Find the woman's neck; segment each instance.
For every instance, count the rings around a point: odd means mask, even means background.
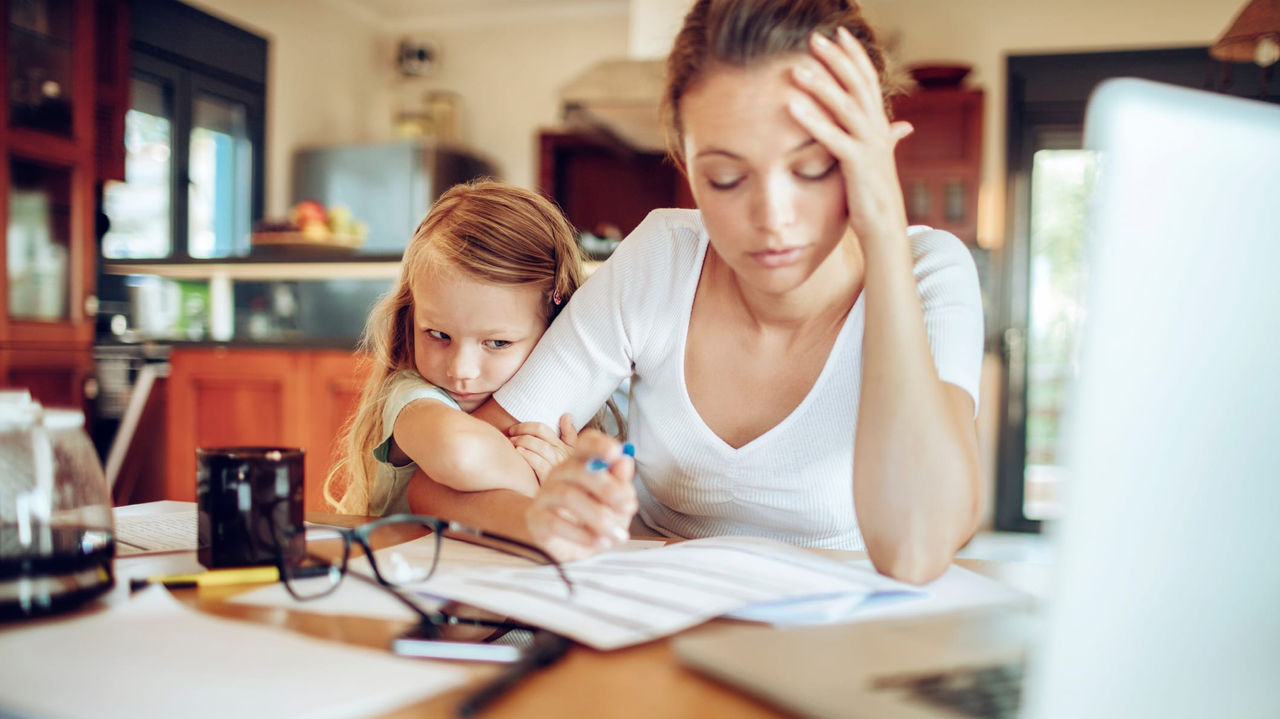
[[[865,263],[859,244],[850,232],[802,285],[783,293],[763,292],[742,282],[728,265],[715,255],[712,269],[723,292],[737,299],[754,330],[765,332],[802,332],[815,326],[825,326],[842,321],[854,304],[863,287]]]

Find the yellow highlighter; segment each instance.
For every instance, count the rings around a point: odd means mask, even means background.
[[[170,589],[257,583],[269,583],[278,581],[280,577],[277,567],[272,566],[251,567],[209,570],[205,572],[132,579],[130,583],[131,591],[137,591],[151,584],[161,584]]]

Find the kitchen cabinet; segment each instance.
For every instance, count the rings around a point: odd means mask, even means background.
[[[97,0],[95,11],[95,60],[94,149],[98,181],[125,181],[125,117],[130,105],[130,69],[129,44],[130,22],[129,3],[124,0]]]
[[[80,407],[83,399],[94,394],[93,360],[89,350],[62,350],[43,348],[0,348],[0,384],[6,387],[18,387],[27,389],[36,400],[47,406],[64,407]]]
[[[951,232],[970,245],[976,245],[978,194],[981,179],[983,90],[962,88],[922,88],[910,94],[896,98],[893,105],[895,119],[911,122],[915,131],[900,143],[896,151],[898,171],[910,224],[928,225]]]
[[[628,147],[620,141],[599,133],[584,131],[548,131],[540,132],[539,187],[543,193],[557,202],[576,229],[603,237],[616,233],[619,239],[632,231],[653,208],[694,207],[693,198],[683,174],[660,152],[642,152]]]
[[[207,348],[174,348],[170,356],[165,447],[168,469],[162,498],[195,501],[195,452],[198,447],[261,445],[299,446],[305,450],[305,506],[308,511],[328,511],[322,496],[323,481],[339,455],[338,439],[343,425],[355,409],[366,370],[356,353],[326,350]]]
[[[123,115],[127,101],[127,6],[124,0],[0,0],[0,16],[5,24],[0,35],[0,179],[0,225],[5,231],[0,256],[0,352],[4,355],[1,381],[9,387],[26,387],[45,403],[82,407],[90,372],[85,368],[94,333],[95,297],[95,207],[100,170],[123,171],[99,161],[99,157],[123,157]]]

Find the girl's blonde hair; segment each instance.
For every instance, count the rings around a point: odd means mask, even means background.
[[[575,240],[575,230],[554,203],[537,194],[512,185],[488,180],[456,185],[438,199],[414,233],[404,253],[397,283],[371,310],[359,347],[373,366],[360,396],[358,409],[345,426],[341,440],[342,456],[326,477],[323,490],[325,501],[340,513],[369,514],[370,489],[377,468],[371,451],[382,438],[382,413],[392,379],[400,370],[415,370],[412,291],[414,282],[430,277],[436,263],[445,262],[481,282],[502,285],[536,284],[542,288],[544,317],[548,326],[582,282],[582,256]]]

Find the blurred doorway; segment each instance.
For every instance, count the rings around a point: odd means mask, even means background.
[[[1003,397],[997,476],[995,526],[999,530],[1038,531],[1042,522],[1062,515],[1064,490],[1071,480],[1060,460],[1063,439],[1061,425],[1074,376],[1079,326],[1087,321],[1084,292],[1089,276],[1085,251],[1086,215],[1096,158],[1082,149],[1084,113],[1089,94],[1098,83],[1109,77],[1130,76],[1256,98],[1262,83],[1257,66],[1233,65],[1231,86],[1223,87],[1223,66],[1211,60],[1205,47],[1099,53],[1012,56],[1008,58],[1007,173],[1008,199],[1007,236],[1001,255],[1004,289],[1002,311]],[[1269,91],[1268,101],[1280,101],[1280,91]]]

